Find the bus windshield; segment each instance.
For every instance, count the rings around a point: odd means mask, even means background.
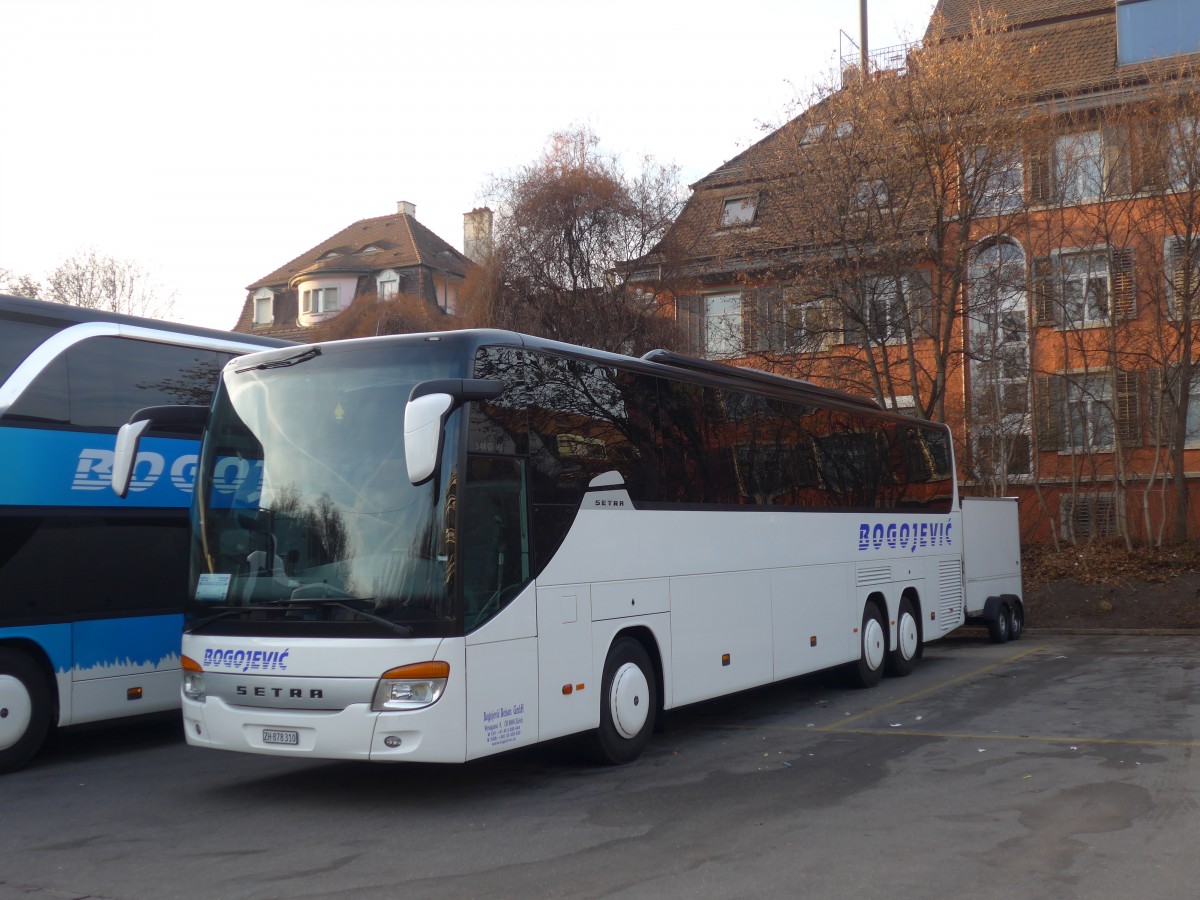
[[[191,628],[214,627],[243,632],[294,626],[301,633],[437,636],[453,633],[458,619],[451,582],[453,537],[446,532],[445,509],[454,489],[453,477],[435,477],[415,487],[406,476],[402,417],[412,386],[428,379],[462,377],[462,362],[433,342],[350,352],[328,347],[260,365],[230,365],[224,372],[200,458],[195,501],[190,606]],[[453,459],[457,416],[448,424],[442,460]]]

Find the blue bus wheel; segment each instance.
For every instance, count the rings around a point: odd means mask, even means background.
[[[50,728],[52,709],[52,692],[43,674],[29,656],[15,649],[0,647],[0,773],[13,771],[25,765],[43,744]]]

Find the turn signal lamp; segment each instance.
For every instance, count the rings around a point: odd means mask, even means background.
[[[443,695],[451,667],[445,662],[430,661],[397,667],[383,673],[378,683],[371,708],[376,711],[398,711],[419,709],[433,704]]]
[[[188,699],[203,703],[206,699],[206,689],[204,681],[204,671],[196,661],[185,655],[181,657],[181,667],[183,671],[183,694]]]

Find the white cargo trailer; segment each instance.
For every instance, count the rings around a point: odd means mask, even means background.
[[[1019,638],[1024,628],[1025,616],[1021,577],[1021,560],[1017,498],[962,498],[963,558],[967,624],[986,626],[993,641],[998,643]]]

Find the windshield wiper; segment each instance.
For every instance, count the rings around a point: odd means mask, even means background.
[[[235,375],[256,370],[264,370],[288,367],[310,360],[322,354],[320,348],[314,347],[294,355],[235,370]]]
[[[334,607],[350,611],[397,634],[407,635],[412,633],[411,627],[396,623],[384,617],[352,605],[348,600],[363,602],[373,602],[374,598],[363,598],[349,597],[342,599],[331,597],[294,597],[282,600],[280,605],[289,606],[303,606],[308,605]]]
[[[235,607],[219,607],[217,612],[204,618],[192,621],[186,624],[185,629],[186,633],[193,633],[220,619],[238,614],[259,611],[265,611],[279,608],[264,606],[237,606]]]

